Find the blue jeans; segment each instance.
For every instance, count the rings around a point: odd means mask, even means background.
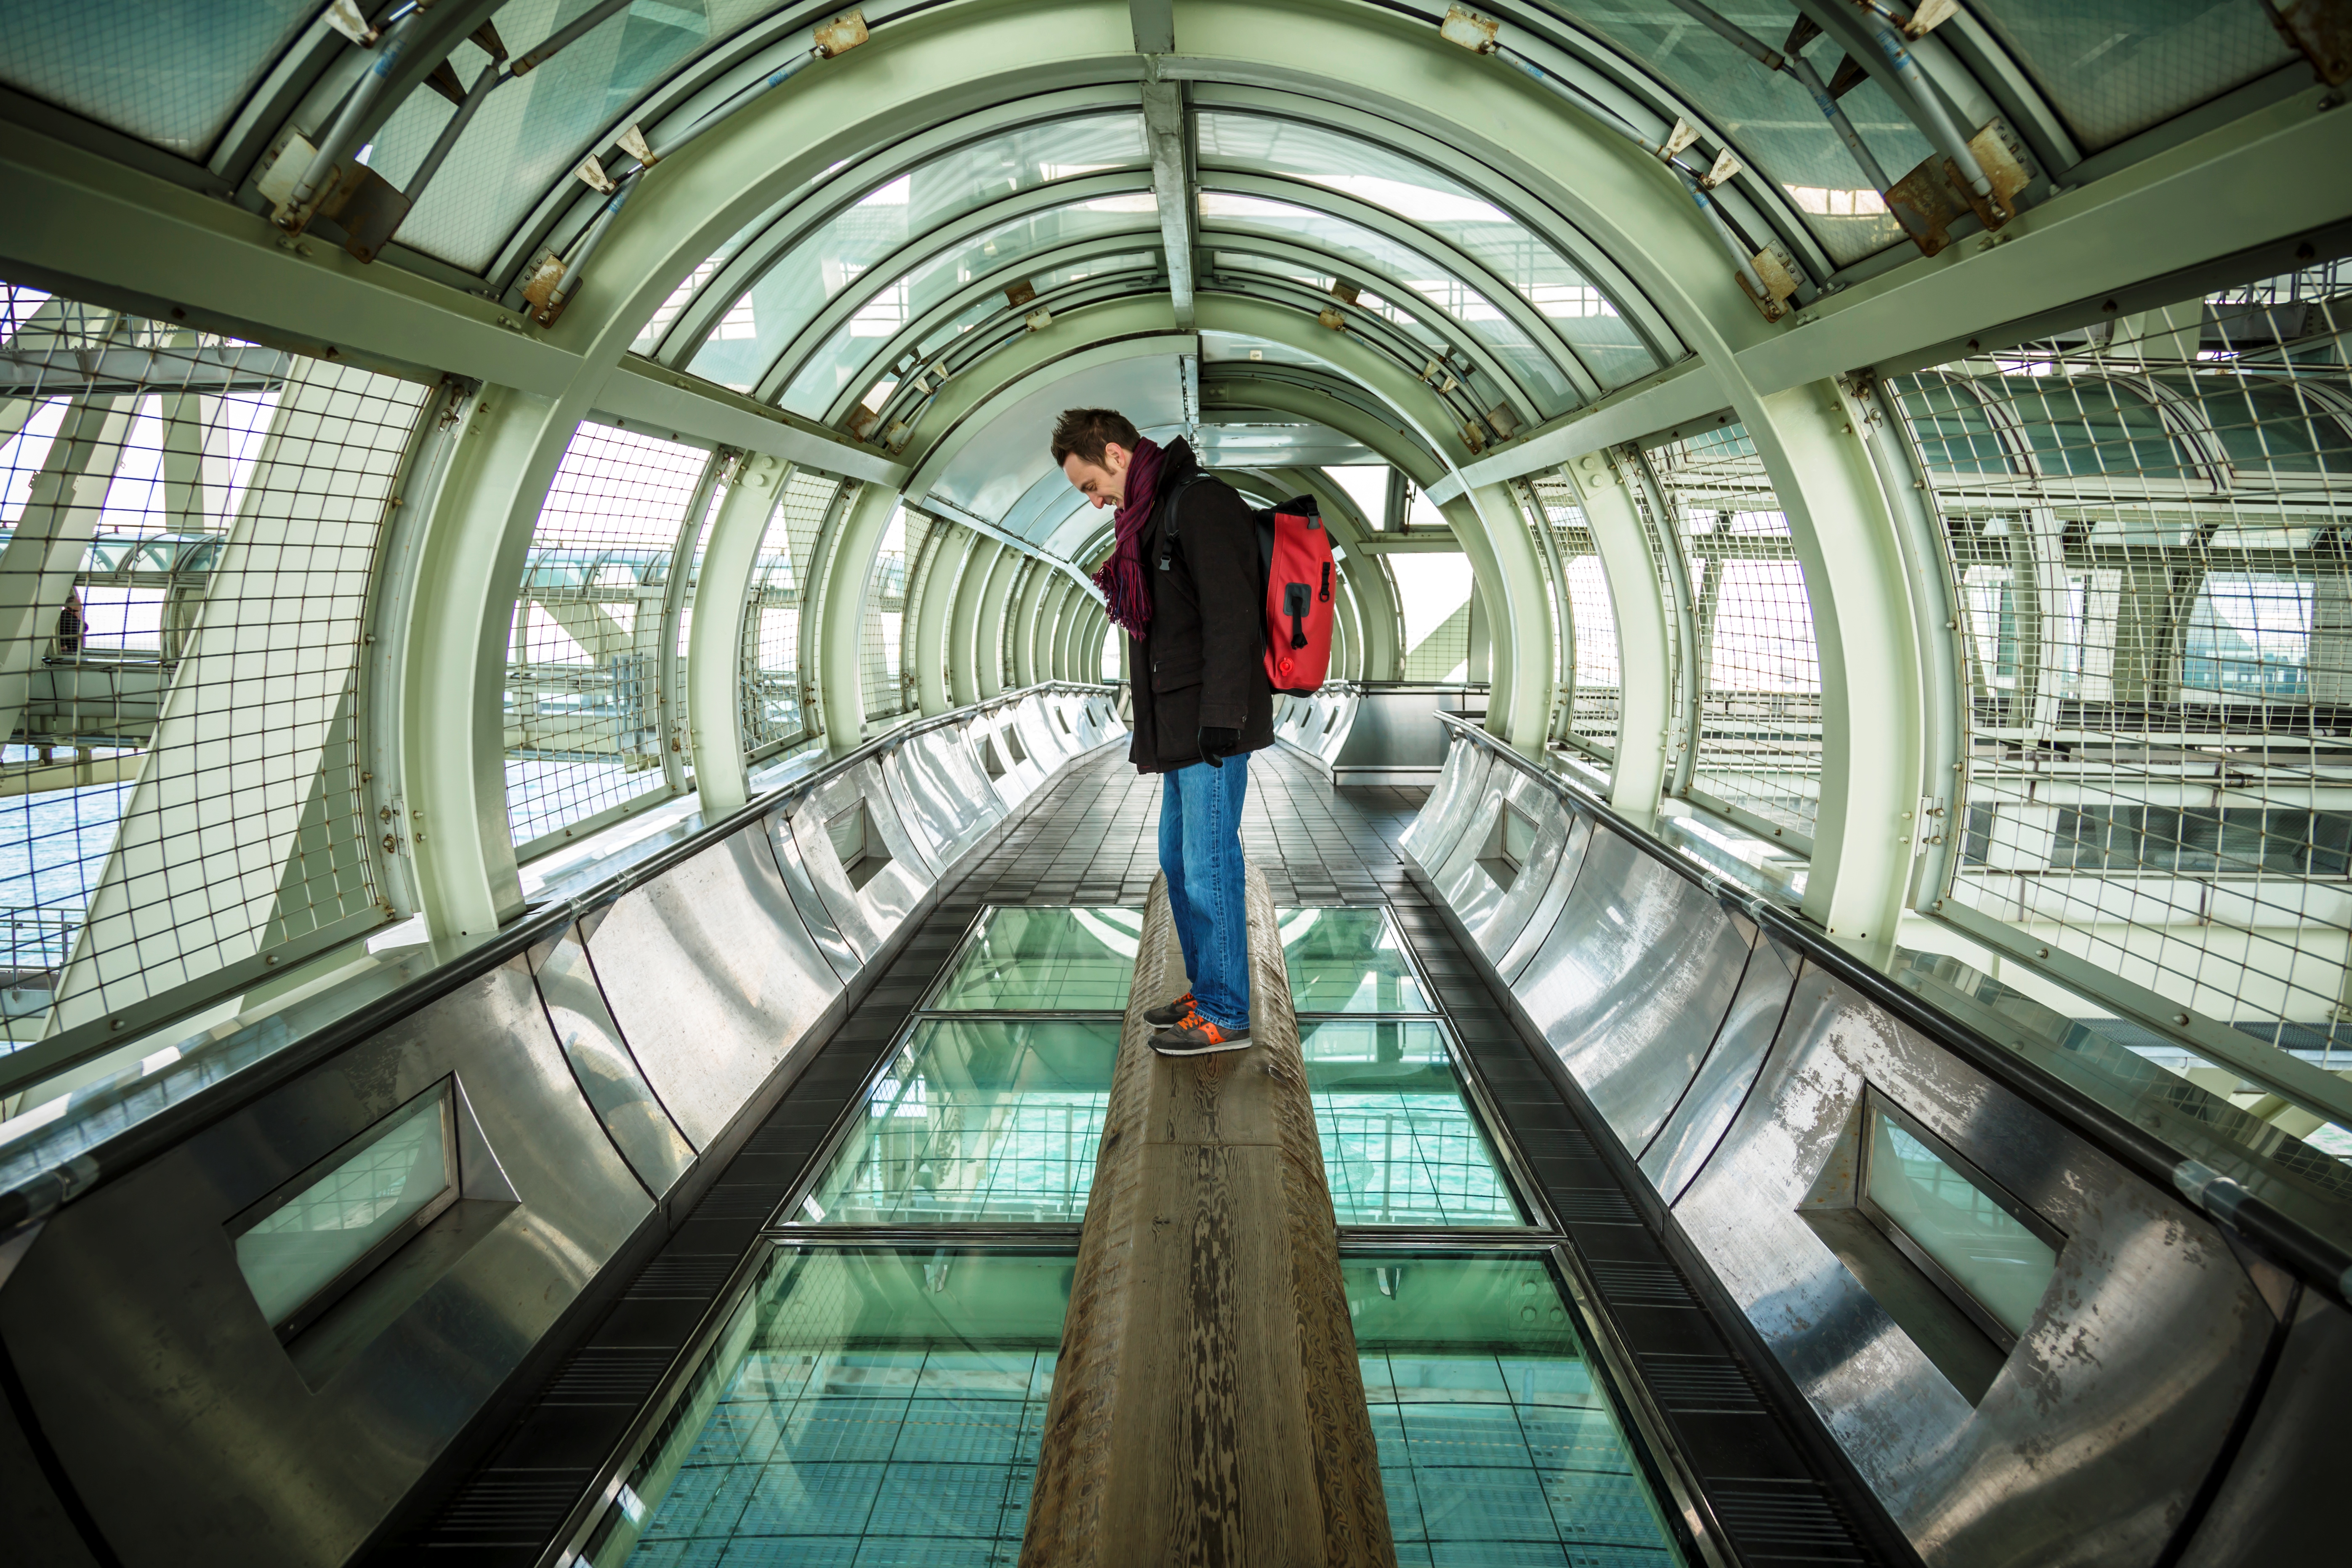
[[[1221,769],[1202,762],[1165,773],[1158,851],[1196,1008],[1210,1022],[1228,1031],[1246,1029],[1251,1015],[1244,862],[1238,831],[1247,788],[1247,753],[1226,757]]]

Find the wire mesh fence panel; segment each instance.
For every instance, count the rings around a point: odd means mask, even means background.
[[[1594,552],[1587,521],[1570,482],[1555,474],[1530,481],[1559,563],[1559,580],[1556,592],[1556,613],[1564,616],[1572,629],[1572,697],[1565,719],[1565,737],[1580,748],[1605,759],[1614,757],[1622,710],[1621,654],[1613,606],[1598,555]]]
[[[672,558],[693,499],[710,454],[701,448],[584,421],[572,437],[536,521],[512,617],[505,699],[506,785],[510,832],[518,847],[526,847],[587,818],[666,785],[661,764],[660,656],[664,605]]]
[[[0,961],[7,1033],[19,1039],[85,1023],[298,939],[383,919],[359,792],[357,667],[368,581],[401,459],[430,387],[6,286],[0,331],[0,702],[8,710],[0,801]]]
[[[842,483],[829,477],[796,469],[788,480],[776,511],[771,517],[757,554],[746,610],[741,682],[742,729],[748,749],[755,758],[804,738],[807,732],[802,694],[801,649],[802,592],[816,538]]]
[[[903,666],[902,650],[909,563],[918,561],[928,519],[901,508],[893,517],[877,552],[869,577],[860,642],[860,681],[864,712],[869,720],[895,718],[912,705]]]
[[[2346,1009],[2352,916],[2352,388],[2342,336],[2352,309],[2331,269],[2121,320],[2068,338],[1948,364],[1892,384],[1943,521],[1965,633],[1969,742],[1964,848],[1949,896],[2017,924],[2138,984],[2334,1068],[2352,1067]]]
[[[1665,522],[1682,550],[1692,584],[1702,700],[1692,791],[1810,836],[1817,816],[1822,752],[1820,662],[1810,600],[1786,516],[1744,426],[1737,425],[1665,444],[1648,454],[1669,513]]]

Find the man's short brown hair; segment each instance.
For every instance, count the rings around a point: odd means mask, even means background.
[[[1064,411],[1057,419],[1051,439],[1052,457],[1057,467],[1064,466],[1073,454],[1095,466],[1105,464],[1107,445],[1116,442],[1132,454],[1140,440],[1139,433],[1128,418],[1115,410],[1097,408],[1076,408]]]

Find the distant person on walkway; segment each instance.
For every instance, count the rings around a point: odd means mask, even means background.
[[[77,589],[69,589],[68,598],[58,618],[56,644],[58,654],[65,657],[78,656],[81,647],[84,621],[84,608]]]
[[[1051,452],[1070,480],[1097,507],[1116,508],[1114,549],[1096,575],[1114,623],[1129,636],[1133,717],[1130,759],[1139,772],[1164,776],[1159,851],[1192,990],[1175,1002],[1150,1011],[1155,1050],[1181,1057],[1247,1047],[1251,994],[1243,858],[1238,831],[1247,788],[1247,753],[1272,743],[1272,692],[1262,664],[1265,638],[1255,527],[1247,505],[1229,485],[1201,474],[1194,454],[1181,438],[1161,447],[1115,410],[1074,408],[1059,416]]]

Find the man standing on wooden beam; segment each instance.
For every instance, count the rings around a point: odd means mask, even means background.
[[[1249,1047],[1250,980],[1240,822],[1247,789],[1247,755],[1273,741],[1272,689],[1263,662],[1265,637],[1256,528],[1249,507],[1232,487],[1202,473],[1188,443],[1179,438],[1163,448],[1112,409],[1071,409],[1060,416],[1052,437],[1053,459],[1096,508],[1115,507],[1115,548],[1095,576],[1113,622],[1133,639],[1131,761],[1139,772],[1164,777],[1159,851],[1191,988],[1174,1002],[1148,1011],[1155,1049],[1169,1056],[1197,1056]]]

